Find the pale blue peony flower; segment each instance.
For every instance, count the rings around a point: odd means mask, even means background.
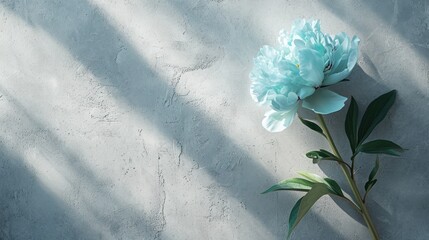
[[[272,109],[266,113],[262,123],[267,130],[273,132],[279,132],[291,125],[300,105],[319,114],[329,114],[340,110],[344,105],[346,98],[322,87],[338,83],[347,77],[357,62],[358,47],[359,39],[355,36],[351,39],[344,33],[333,36],[320,32],[320,21],[296,20],[290,32],[280,31],[279,40],[280,46],[276,48],[269,46],[262,47],[254,61],[254,67],[250,75],[252,81],[251,88],[251,96],[257,102],[270,105]]]

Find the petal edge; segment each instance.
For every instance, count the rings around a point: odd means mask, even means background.
[[[306,108],[313,111],[318,114],[328,114],[339,111],[343,108],[345,104],[344,104],[347,98],[340,95],[332,91],[325,89],[318,89],[314,94],[307,98],[303,100],[302,107]]]
[[[264,119],[262,121],[262,125],[267,131],[272,132],[280,132],[284,130],[291,125],[297,112],[298,107],[298,103],[294,108],[287,112],[279,112],[274,110],[268,111],[265,115]]]

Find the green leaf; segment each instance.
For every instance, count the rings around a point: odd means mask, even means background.
[[[284,190],[295,191],[299,191],[308,192],[312,188],[315,183],[321,183],[327,186],[332,194],[340,196],[344,196],[341,188],[335,180],[328,178],[323,178],[315,174],[302,172],[300,174],[305,178],[293,178],[284,180],[274,185],[262,193],[263,194],[271,192]]]
[[[310,128],[311,129],[321,134],[322,135],[326,138],[326,137],[321,127],[315,123],[311,121],[304,119],[300,117],[299,118],[303,124]]]
[[[373,179],[372,181],[368,181],[365,185],[365,189],[367,193],[370,191],[377,181],[377,179]]]
[[[396,90],[393,90],[380,96],[369,104],[362,118],[359,129],[358,134],[358,145],[362,143],[371,133],[378,124],[384,119],[395,100],[396,94]]]
[[[321,149],[318,151],[311,151],[307,153],[306,154],[307,157],[312,159],[316,159],[323,160],[328,158],[331,159],[337,159],[337,157],[333,154],[325,150]]]
[[[354,153],[356,148],[357,142],[358,112],[358,106],[354,98],[352,97],[351,96],[351,101],[349,107],[346,117],[345,124],[345,131],[347,136],[353,153]]]
[[[326,158],[316,159],[316,158],[312,160],[313,164],[319,164],[321,160],[322,162],[322,160],[325,161],[333,161],[337,162],[341,164],[343,164],[345,163],[340,161],[340,160],[333,158]]]
[[[264,193],[282,190],[303,191],[308,192],[305,196],[299,199],[291,211],[289,218],[289,227],[288,238],[289,238],[293,230],[309,210],[314,203],[322,196],[328,194],[333,194],[345,198],[341,189],[337,182],[335,180],[328,178],[323,178],[315,174],[304,172],[298,173],[305,178],[294,178],[285,180],[280,182],[264,192]]]
[[[322,149],[320,149],[320,153],[321,152],[325,154],[331,156],[329,157],[337,158],[334,154],[326,150]]]
[[[374,168],[372,170],[368,178],[368,180],[365,184],[365,192],[366,190],[363,200],[365,201],[366,198],[369,192],[376,183],[377,182],[377,178],[376,180],[375,177],[379,168],[379,159],[378,155],[377,155]]]
[[[325,183],[324,177],[323,179],[321,176],[311,173],[305,172],[298,172],[298,174],[302,176],[306,179],[312,182],[319,183]]]
[[[372,154],[385,154],[395,156],[400,156],[400,154],[406,149],[404,149],[398,145],[390,141],[386,140],[374,140],[363,144],[359,147],[357,152],[362,152]]]
[[[299,223],[298,218],[298,214],[301,204],[303,197],[301,197],[295,204],[291,211],[290,215],[289,216],[289,224],[288,229],[289,227],[288,234],[287,238],[289,239],[292,232],[298,223]]]
[[[344,195],[341,188],[338,183],[334,180],[329,178],[324,178],[324,179],[328,184],[330,188],[333,192],[335,194],[340,196],[344,196]]]
[[[308,192],[314,184],[314,182],[301,178],[290,178],[292,179],[287,179],[280,182],[274,185],[262,193],[263,194],[270,192],[278,191],[283,190],[300,191],[304,191]]]
[[[319,162],[323,160],[334,161],[341,163],[339,164],[344,164],[349,165],[339,159],[333,154],[325,150],[321,149],[318,151],[311,151],[306,154],[307,157],[312,159],[314,164],[318,164]]]
[[[372,181],[375,177],[379,168],[379,159],[378,155],[377,155],[374,168],[372,170],[369,176],[368,181]]]
[[[314,184],[319,183],[321,183],[325,185],[329,188],[331,193],[335,195],[344,196],[340,186],[338,184],[335,180],[328,178],[322,178],[321,176],[311,173],[303,172],[299,172],[299,174],[309,181],[313,182]]]
[[[290,214],[289,219],[289,224],[288,239],[289,239],[291,234],[294,229],[318,199],[319,199],[323,196],[330,193],[330,189],[324,184],[320,183],[316,183],[306,195],[297,201]]]

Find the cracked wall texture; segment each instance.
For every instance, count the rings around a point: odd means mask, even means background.
[[[426,152],[428,148],[429,8],[428,1],[383,0],[379,1],[347,0],[295,1],[113,0],[0,0],[0,239],[161,239],[165,240],[196,239],[284,239],[289,212],[301,193],[258,194],[273,183],[294,176],[301,170],[332,176],[345,186],[345,182],[337,166],[329,163],[314,165],[303,155],[307,151],[327,146],[323,140],[297,122],[283,133],[271,134],[262,129],[260,122],[266,109],[257,106],[250,98],[248,74],[252,67],[252,59],[263,44],[275,44],[279,29],[290,27],[294,19],[301,17],[320,19],[324,31],[332,33],[343,31],[361,38],[359,61],[348,82],[334,87],[343,95],[353,95],[361,106],[388,90],[399,89],[397,101],[384,124],[376,129],[372,138],[382,137],[393,140],[410,150],[400,158],[383,157],[378,181],[367,202],[382,239],[429,239],[429,199]],[[343,203],[324,196],[296,229],[293,239],[369,239],[369,235],[359,216]],[[326,117],[342,150],[347,148],[347,141],[342,132],[343,111]],[[357,177],[362,185],[374,161],[369,155],[359,159]]]

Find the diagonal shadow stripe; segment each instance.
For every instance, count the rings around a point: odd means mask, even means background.
[[[65,207],[61,200],[46,189],[44,185],[37,180],[37,176],[24,164],[25,160],[11,151],[2,143],[0,143],[0,180],[2,184],[0,188],[0,209],[2,209],[0,220],[0,239],[78,239],[82,234],[92,239],[96,239],[101,234],[82,221],[69,208]],[[67,226],[67,237],[65,238],[63,230],[65,225]],[[38,212],[43,212],[43,217],[39,216]],[[59,221],[50,221],[55,218]],[[26,206],[24,209],[22,205]]]
[[[120,238],[125,232],[127,237],[133,239],[143,236],[157,238],[160,227],[157,223],[157,217],[150,216],[130,203],[119,198],[115,195],[111,193],[110,187],[89,168],[80,155],[65,145],[58,136],[37,119],[15,98],[5,89],[0,85],[0,92],[13,106],[16,111],[20,113],[24,121],[29,121],[32,126],[26,126],[30,128],[35,132],[26,138],[32,138],[35,143],[37,148],[42,152],[48,152],[52,154],[61,156],[53,162],[52,159],[46,159],[54,170],[60,173],[65,182],[73,185],[77,181],[90,191],[90,194],[85,193],[85,190],[78,189],[73,193],[80,203],[80,207],[84,214],[75,214],[71,215],[71,208],[65,204],[60,205],[60,200],[52,191],[45,195],[41,195],[42,192],[48,193],[48,190],[38,190],[39,184],[35,187],[37,191],[29,193],[26,197],[32,200],[26,208],[32,209],[29,216],[30,219],[37,218],[39,212],[46,206],[41,203],[41,209],[39,201],[43,201],[48,195],[52,195],[52,200],[56,203],[48,207],[56,206],[60,209],[65,209],[65,213],[70,213],[65,220],[69,221],[73,221],[74,225],[69,228],[62,226],[62,229],[73,230],[75,226],[80,227],[84,230],[82,233],[76,232],[75,235],[80,237],[66,236],[72,239],[81,238],[80,234],[85,234],[85,238],[92,236],[95,238]],[[18,152],[14,153],[1,143],[0,145],[0,163],[18,173],[33,171],[29,173],[35,179],[41,176],[35,176],[34,166],[28,167]],[[20,189],[21,182],[28,182],[26,178],[21,179],[17,182],[13,180],[17,177],[9,174],[2,175],[4,182],[11,183],[12,189]],[[50,221],[49,216],[55,218],[61,218],[64,214],[57,211],[53,211],[43,212],[42,218],[46,218],[44,224]],[[123,219],[135,223],[138,227],[134,229],[120,229]],[[39,232],[31,230],[34,234],[39,233],[36,238],[51,234],[62,234],[55,228],[51,228],[55,231]],[[63,165],[67,166],[67,171],[62,171],[57,169],[59,165]],[[7,193],[9,186],[0,187],[1,193]],[[95,218],[97,225],[101,225],[102,229],[97,226],[94,227],[91,222],[87,223]],[[23,187],[21,191],[25,192],[30,185],[32,190],[35,184],[28,184],[27,188]],[[6,230],[2,232],[9,232],[14,237],[18,232]],[[19,202],[12,207],[22,207]],[[95,199],[103,199],[103,202],[92,201]],[[168,236],[163,235],[163,239],[169,239]],[[45,239],[57,239],[57,237],[53,238],[48,237]],[[106,211],[106,206],[112,211]],[[4,212],[8,214],[14,210]],[[5,140],[0,137],[0,142]],[[1,157],[3,153],[6,157]],[[18,160],[20,162],[10,162]],[[16,239],[26,239],[18,237]],[[83,215],[88,219],[82,218]]]

